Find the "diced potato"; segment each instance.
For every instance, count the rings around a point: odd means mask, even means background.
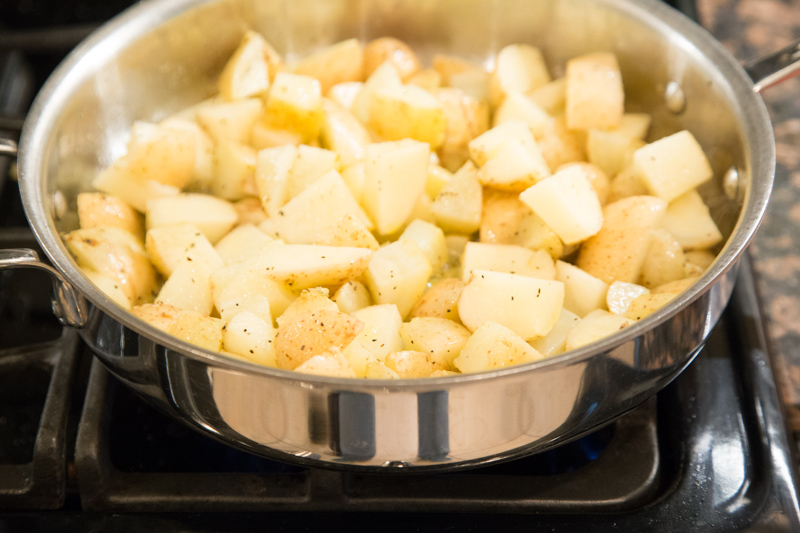
[[[484,82],[485,86],[482,92],[482,96],[472,96],[481,99],[485,99],[488,95],[488,81],[489,73],[484,70],[480,67],[469,62],[460,57],[440,54],[433,56],[432,65],[433,69],[441,75],[443,85],[454,87],[458,87],[454,83],[454,77],[466,75],[478,76],[481,75],[485,78]]]
[[[439,370],[445,370],[449,367],[446,358],[442,355],[434,353],[428,353],[417,351],[400,351],[389,354],[385,359],[384,363],[389,369],[393,370],[402,378],[416,378],[427,377],[433,372]]]
[[[358,39],[348,39],[325,48],[301,60],[293,69],[295,73],[315,78],[319,81],[323,93],[327,93],[334,85],[344,82],[360,81],[364,80],[364,49]]]
[[[393,370],[389,368],[381,361],[369,363],[366,368],[365,377],[368,379],[400,379],[400,376]]]
[[[299,296],[277,317],[276,321],[279,327],[283,326],[301,317],[308,315],[312,315],[324,310],[332,312],[338,312],[339,308],[329,297],[330,292],[327,288],[321,287],[316,287],[303,290]]]
[[[600,168],[594,164],[582,162],[568,163],[558,168],[557,171],[563,170],[572,167],[579,167],[584,171],[586,176],[589,180],[602,206],[607,204],[610,187],[610,180],[607,174]]]
[[[566,350],[566,340],[573,328],[580,322],[581,318],[577,315],[563,308],[556,323],[549,333],[542,337],[529,341],[529,344],[544,357],[550,357],[561,353]]]
[[[350,367],[358,378],[363,378],[368,376],[369,368],[373,365],[382,365],[383,363],[363,344],[356,339],[348,345],[343,354]],[[383,371],[383,369],[375,368],[372,372]],[[388,377],[379,379],[392,379]]]
[[[198,228],[212,244],[216,242],[229,231],[237,223],[238,215],[232,204],[224,200],[208,195],[193,193],[186,193],[173,197],[154,198],[148,201],[146,211],[146,225],[147,229],[182,223],[192,224]]]
[[[144,304],[135,306],[131,309],[131,313],[138,318],[163,331],[167,331],[169,328],[183,312],[182,310],[172,306],[164,304]]]
[[[525,211],[519,223],[519,225],[514,235],[514,243],[524,247],[536,250],[545,250],[555,259],[564,256],[567,249],[564,244],[555,232],[538,215],[523,204]]]
[[[366,147],[371,141],[369,133],[353,114],[330,99],[323,99],[323,120],[321,130],[321,138],[323,145],[338,154],[343,165],[349,165],[359,160],[363,160],[366,155]]]
[[[478,230],[480,226],[482,203],[482,188],[477,176],[477,169],[469,160],[459,171],[455,173],[449,182],[443,186],[441,191],[434,201],[432,208],[437,224],[446,232],[470,234]]]
[[[608,203],[612,203],[627,197],[636,196],[649,195],[649,190],[637,172],[634,166],[630,165],[622,170],[611,180],[609,194]]]
[[[334,348],[325,354],[312,357],[294,369],[296,371],[301,373],[334,377],[353,378],[357,377],[349,363],[341,354],[342,353]]]
[[[544,85],[551,81],[544,59],[539,49],[529,45],[521,44],[507,45],[498,53],[494,71],[491,76],[490,85],[491,101],[493,106],[498,107],[510,92],[518,92],[525,93]]]
[[[647,144],[640,139],[619,131],[608,131],[593,129],[588,131],[587,144],[587,155],[590,162],[600,168],[609,176],[615,176],[624,168],[631,164],[633,160],[633,153]]]
[[[428,174],[426,180],[425,190],[431,200],[435,199],[441,191],[442,187],[451,179],[452,173],[446,169],[436,164],[429,164],[428,169]]]
[[[361,82],[344,82],[334,85],[328,92],[327,97],[349,111],[351,111],[356,97],[363,87],[365,83]]]
[[[559,78],[528,92],[527,94],[531,100],[548,113],[553,116],[561,114],[565,112],[566,100],[566,78]]]
[[[364,51],[364,72],[368,77],[383,64],[388,61],[397,69],[399,75],[402,79],[406,79],[420,70],[421,64],[415,52],[405,43],[397,39],[389,37],[383,37],[374,40],[367,44]]]
[[[526,189],[550,175],[550,171],[540,149],[529,133],[525,141],[513,140],[506,141],[495,150],[492,156],[480,169],[479,178],[483,185],[502,190],[518,192]]]
[[[139,179],[151,179],[164,184],[182,188],[188,184],[191,179],[194,166],[196,149],[195,135],[185,131],[166,128],[158,125],[139,121],[134,123],[131,132],[131,138],[128,144],[128,152],[125,158],[129,170],[133,176]]]
[[[633,320],[611,313],[608,311],[598,309],[590,313],[585,317],[572,329],[567,338],[566,345],[566,350],[572,350],[592,343],[614,334],[632,324]]]
[[[113,226],[127,231],[137,238],[141,238],[143,234],[143,223],[140,215],[129,205],[117,197],[100,193],[80,193],[77,197],[77,208],[80,227],[84,229],[100,226]]]
[[[667,304],[675,298],[677,294],[671,293],[652,293],[641,295],[634,299],[630,304],[625,313],[625,317],[635,320],[640,320],[648,316]]]
[[[261,35],[253,31],[247,31],[238,47],[229,60],[220,76],[218,84],[220,94],[225,100],[230,101],[251,97],[264,95],[269,88],[270,81],[276,72],[276,59],[279,63],[279,56],[264,39]]]
[[[212,140],[192,117],[191,119],[184,119],[175,117],[171,117],[161,122],[159,125],[166,129],[182,131],[189,133],[194,137],[195,143],[195,158],[190,181],[188,187],[196,191],[206,191],[210,189],[210,184],[213,177],[213,158],[214,144]]]
[[[646,137],[649,130],[652,119],[651,115],[644,113],[624,113],[619,123],[614,129],[614,131],[633,137],[644,140]]]
[[[590,129],[595,128],[604,129],[618,126],[624,112],[624,94],[621,74],[616,57],[610,53],[599,52],[587,54],[567,61],[566,71],[566,110],[567,124],[570,129]]]
[[[322,237],[345,216],[350,215],[365,227],[371,226],[371,221],[353,198],[339,173],[332,170],[282,207],[273,221],[273,227],[279,237],[290,244],[311,244],[316,242]]]
[[[352,112],[362,123],[366,124],[370,117],[370,108],[373,96],[377,91],[385,89],[400,87],[402,83],[399,72],[392,62],[387,60],[371,73],[359,92],[355,97],[350,108]]]
[[[416,243],[425,255],[431,267],[432,274],[439,272],[447,260],[448,256],[447,246],[444,233],[440,228],[433,224],[417,219],[409,224],[400,236],[398,240],[408,239]]]
[[[612,313],[620,315],[624,315],[633,300],[644,294],[649,294],[650,290],[643,286],[636,284],[619,281],[615,281],[609,287],[606,300],[607,306]]]
[[[252,224],[247,223],[238,226],[226,235],[216,243],[215,249],[219,257],[225,265],[237,263],[248,259],[264,247],[278,245],[283,243],[267,235]],[[217,269],[211,268],[212,272]]]
[[[351,314],[356,311],[371,305],[371,298],[368,289],[361,283],[357,281],[349,281],[342,285],[333,295],[332,300],[338,307],[341,312]]]
[[[286,286],[269,278],[266,269],[255,258],[228,266],[213,273],[211,277],[212,295],[215,307],[222,318],[226,320],[238,312],[245,310],[256,312],[263,302],[259,297],[263,297],[269,302],[270,316],[278,316],[282,314],[296,297]],[[256,313],[265,318],[260,311]]]
[[[453,363],[462,373],[470,373],[496,369],[531,362],[542,359],[542,355],[516,333],[510,329],[498,323],[487,321],[480,325],[466,342],[458,356]]]
[[[234,203],[234,208],[236,209],[238,216],[237,224],[241,225],[248,224],[256,226],[266,220],[267,216],[263,209],[260,200],[256,198],[246,198]]]
[[[559,237],[566,244],[578,243],[597,233],[603,225],[603,214],[602,207],[584,169],[578,165],[561,170],[551,177],[536,184],[520,194],[520,200],[531,208]]]
[[[466,284],[458,278],[445,278],[434,285],[424,293],[412,309],[410,313],[410,318],[419,317],[434,317],[445,318],[460,323],[460,319],[458,313],[458,301],[463,290]]]
[[[363,195],[365,179],[365,166],[364,161],[356,161],[343,169],[341,173],[343,179],[347,185],[354,199],[361,205],[363,204]]]
[[[261,115],[263,110],[263,105],[260,99],[253,98],[239,100],[232,102],[219,102],[203,106],[196,111],[196,121],[215,142],[227,139],[241,143],[249,142],[253,126]]]
[[[108,297],[113,301],[122,307],[127,310],[131,310],[131,301],[122,289],[118,281],[109,277],[92,270],[83,270],[83,274],[103,292]]]
[[[436,70],[430,69],[423,69],[408,77],[407,83],[418,86],[428,91],[433,91],[441,87],[442,83],[442,77]]]
[[[215,352],[219,352],[222,348],[222,339],[224,323],[222,320],[202,315],[202,314],[189,311],[182,311],[173,323],[169,325],[166,332],[187,342],[198,347]]]
[[[358,247],[365,248],[375,251],[379,248],[379,243],[363,222],[358,218],[350,214],[346,214],[331,226],[323,227],[318,234],[314,244],[332,246]]]
[[[297,158],[298,151],[297,147],[289,145],[265,149],[258,151],[255,170],[255,178],[256,184],[263,208],[267,215],[271,217],[277,216],[278,212],[289,199],[288,190],[288,185],[291,172]]]
[[[699,276],[692,277],[689,277],[671,282],[655,288],[652,291],[653,294],[666,293],[679,294],[683,292],[693,285],[699,280]]]
[[[633,160],[637,173],[642,179],[652,194],[668,202],[672,201],[713,177],[713,172],[701,146],[689,131],[684,130],[649,144],[639,149],[634,153]]]
[[[441,88],[433,91],[433,95],[438,99],[442,106],[446,125],[445,135],[439,150],[443,166],[449,170],[454,171],[461,167],[469,157],[468,145],[471,140],[485,132],[489,126],[489,108],[485,102],[468,95],[459,89],[453,88]]]
[[[635,283],[639,278],[643,264],[652,241],[652,230],[659,226],[667,207],[664,201],[652,196],[633,196],[607,205],[603,211],[604,220],[602,230],[583,243],[576,262],[577,266],[594,276],[610,284],[616,281]]]
[[[535,136],[543,134],[546,129],[551,117],[548,113],[537,104],[529,97],[522,93],[518,92],[510,92],[506,97],[503,103],[495,112],[493,116],[493,127],[511,120],[520,120],[524,122]]]
[[[555,279],[556,271],[552,257],[544,250],[533,250],[515,245],[491,244],[472,242],[467,242],[461,259],[462,269],[462,281],[469,281],[474,270],[487,270],[533,277],[540,279],[550,280]]]
[[[444,140],[447,126],[443,107],[438,99],[423,89],[413,85],[405,85],[377,89],[372,95],[369,106],[369,118],[366,125],[381,138],[387,140],[399,140],[409,138],[429,143],[432,149],[438,148]]]
[[[526,276],[480,270],[474,270],[470,281],[462,291],[458,304],[459,316],[466,327],[472,331],[486,321],[496,322],[507,327],[525,339],[530,339],[546,335],[555,324],[560,314],[564,299],[564,283],[557,281],[543,280]]]
[[[547,125],[545,130],[536,140],[548,166],[552,171],[570,162],[586,161],[585,146],[585,140],[581,130],[572,131],[567,128],[565,115],[560,115],[553,118]]]
[[[92,186],[96,189],[119,198],[141,213],[145,211],[147,201],[154,198],[173,196],[180,194],[180,189],[171,185],[167,185],[154,180],[148,179],[141,180],[132,175],[124,157],[101,171],[93,181]]]
[[[655,228],[653,232],[653,237],[651,245],[643,264],[639,283],[648,288],[653,288],[684,277],[686,259],[680,244],[670,233],[662,228]]]
[[[318,137],[322,121],[322,91],[319,81],[309,76],[280,72],[275,77],[270,90],[264,117],[265,125],[271,128],[290,131],[301,135],[305,142],[310,142]]]
[[[722,241],[723,237],[711,216],[708,208],[696,190],[692,190],[670,202],[667,208],[661,225],[673,235],[682,248],[688,250],[694,250],[710,248]]]
[[[375,224],[377,232],[382,235],[388,235],[400,229],[407,221],[419,197],[424,193],[429,157],[429,147],[424,143],[412,140],[404,140],[372,144],[367,147],[367,158],[365,162],[365,175],[362,202],[367,212]]]
[[[292,145],[297,146],[301,144],[303,140],[303,136],[295,132],[270,128],[260,122],[256,122],[253,126],[250,138],[250,144],[257,150],[279,147],[286,145]]]
[[[365,368],[370,359],[367,354],[379,361],[384,361],[387,355],[403,349],[403,344],[399,331],[403,322],[397,307],[391,304],[369,306],[353,312],[353,316],[360,320],[365,325],[351,344],[346,348],[344,353],[358,373]]]
[[[685,277],[698,276],[702,274],[714,261],[716,258],[715,254],[707,250],[692,250],[684,253],[686,262],[685,265]]]
[[[153,228],[147,232],[145,247],[150,260],[162,275],[168,278],[181,263],[192,262],[202,265],[212,272],[223,266],[223,261],[217,252],[200,230],[191,224],[175,224]]]
[[[415,242],[408,240],[400,240],[383,247],[374,253],[365,273],[365,281],[375,302],[379,304],[395,304],[403,317],[407,315],[411,309],[424,292],[431,273],[431,267],[424,253]]]
[[[267,366],[276,367],[276,359],[273,343],[275,332],[271,322],[267,322],[255,314],[248,311],[243,311],[233,316],[225,323],[223,335],[223,350],[234,353],[254,362]]]
[[[287,187],[287,200],[294,198],[331,171],[336,170],[339,166],[339,161],[338,154],[331,150],[305,145],[299,145],[297,152],[297,157],[292,167]]]
[[[479,238],[480,242],[492,244],[514,244],[518,236],[520,223],[529,210],[523,203],[519,201],[518,194],[504,192],[487,189],[483,197],[483,208],[481,220]]]
[[[287,369],[294,369],[316,355],[321,355],[335,347],[341,349],[348,345],[363,328],[363,323],[355,317],[336,311],[321,310],[311,314],[303,314],[281,324],[276,333],[274,339],[275,354],[277,367]]]
[[[130,233],[117,227],[97,226],[92,228],[75,230],[64,236],[65,243],[81,268],[94,271],[101,275],[111,279],[119,284],[119,288],[134,306],[151,301],[156,291],[156,273],[149,261],[141,243]]]
[[[214,146],[214,177],[211,184],[212,193],[227,200],[239,200],[245,197],[258,195],[254,174],[256,162],[256,151],[250,146],[223,139]]]
[[[564,283],[565,292],[564,303],[564,308],[574,313],[580,317],[584,317],[593,310],[606,308],[606,299],[609,286],[603,281],[589,274],[576,266],[559,260],[555,266],[556,272],[555,279]]]
[[[162,287],[156,298],[155,303],[167,304],[185,310],[194,311],[208,316],[213,308],[213,302],[211,290],[209,269],[203,264],[185,261],[177,265]]]
[[[504,144],[510,141],[516,141],[527,147],[535,144],[535,140],[531,142],[532,136],[530,130],[525,123],[520,120],[510,120],[494,127],[470,141],[468,146],[471,159],[479,166],[485,165],[496,153]]]
[[[434,355],[438,361],[443,357],[447,363],[446,368],[451,368],[454,360],[461,352],[471,334],[465,327],[445,318],[427,317],[419,317],[401,325],[400,333],[405,349],[427,353]]]

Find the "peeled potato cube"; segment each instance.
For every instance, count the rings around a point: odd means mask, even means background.
[[[649,294],[650,290],[643,286],[636,284],[619,281],[615,281],[609,287],[606,299],[608,309],[615,314],[624,315],[633,300],[644,294]]]
[[[396,305],[390,304],[381,304],[366,307],[353,312],[353,316],[362,321],[364,327],[353,341],[344,351],[345,355],[355,367],[364,368],[369,358],[363,354],[368,353],[377,360],[383,361],[389,353],[403,350],[403,343],[399,333],[400,328],[403,322]]]
[[[182,310],[170,305],[162,304],[145,304],[136,306],[131,309],[132,315],[163,331],[167,331],[169,328],[183,312]]]
[[[195,135],[185,131],[166,128],[158,125],[142,122],[137,122],[133,124],[126,160],[131,174],[139,179],[151,179],[164,184],[182,188],[188,184],[191,179],[195,162],[196,144]]]
[[[257,32],[247,31],[244,36],[239,46],[229,60],[220,76],[218,83],[220,94],[225,100],[231,101],[261,95],[267,92],[269,88],[270,80],[275,74],[275,65],[270,65],[270,59],[275,58],[277,55],[268,43]]]
[[[393,370],[402,378],[414,378],[427,377],[433,372],[439,370],[446,370],[449,366],[444,355],[433,353],[428,353],[410,350],[406,351],[393,352],[386,357],[384,363],[389,369]]]
[[[194,119],[186,119],[175,117],[171,117],[161,122],[159,125],[170,130],[176,130],[186,132],[193,136],[195,143],[195,158],[190,181],[188,186],[195,190],[201,191],[208,190],[213,176],[213,159],[214,143]]]
[[[428,260],[433,273],[439,272],[447,260],[448,256],[447,246],[444,233],[440,228],[433,224],[417,219],[409,224],[400,236],[398,240],[408,239],[416,243],[423,252]]]
[[[633,137],[644,140],[646,137],[649,130],[652,119],[651,115],[644,113],[624,113],[619,124],[615,127],[613,131],[617,132]]]
[[[637,282],[641,273],[641,269],[652,241],[652,230],[659,226],[666,210],[666,205],[664,201],[652,196],[632,196],[607,205],[603,211],[604,220],[602,229],[595,235],[583,243],[577,258],[576,265],[592,275],[608,283],[616,281]]]
[[[466,234],[471,234],[480,228],[482,204],[482,188],[477,176],[477,169],[469,160],[442,188],[439,194],[433,202],[432,209],[437,224],[446,232],[452,232]]]
[[[351,314],[356,311],[371,305],[371,298],[368,289],[361,283],[357,281],[349,281],[344,284],[336,291],[331,299],[338,307],[341,312]]]
[[[699,280],[699,276],[695,276],[693,277],[689,277],[664,284],[664,285],[657,287],[652,290],[653,294],[665,293],[678,294],[682,293],[693,285]]]
[[[482,166],[479,172],[479,179],[483,185],[501,190],[520,192],[550,176],[550,171],[536,142],[530,137],[529,141],[525,143],[515,140],[509,140],[505,142],[495,151],[493,156]]]
[[[516,92],[511,92],[506,97],[503,103],[495,112],[493,118],[493,127],[511,120],[520,120],[524,122],[534,135],[543,133],[551,117],[550,115],[529,97],[522,93]]]
[[[253,127],[250,138],[250,144],[257,150],[261,150],[267,148],[272,148],[287,145],[292,145],[297,146],[301,144],[303,140],[302,136],[294,132],[270,128],[259,122],[257,122]]]
[[[364,184],[362,202],[366,211],[374,222],[377,232],[382,235],[388,235],[400,229],[407,221],[419,197],[424,193],[429,157],[429,146],[413,139],[389,142],[372,144],[367,147],[364,175]]]
[[[445,184],[451,179],[452,173],[446,169],[436,164],[429,164],[425,188],[427,194],[432,200],[436,198]]]
[[[534,250],[514,245],[492,244],[468,242],[465,247],[461,260],[462,266],[462,280],[466,282],[470,279],[473,270],[490,270],[496,272],[504,272],[544,279],[555,279],[556,270],[552,258],[545,250]]]
[[[139,179],[132,174],[127,164],[127,160],[123,157],[115,163],[101,171],[91,184],[94,188],[105,193],[118,197],[139,212],[144,212],[148,201],[154,198],[173,196],[180,194],[180,189],[174,186],[161,183],[151,179]]]
[[[225,265],[237,263],[248,259],[259,250],[267,246],[279,245],[283,242],[269,236],[250,223],[246,223],[238,226],[218,241],[214,247],[219,257]],[[211,268],[212,272],[217,269]]]
[[[639,149],[634,153],[633,160],[637,173],[641,178],[652,194],[668,202],[672,201],[713,177],[713,172],[701,146],[689,131],[684,130],[649,144]]]
[[[247,311],[241,311],[226,321],[223,334],[223,346],[224,350],[240,355],[251,361],[267,366],[276,367],[275,351],[273,344],[275,332],[271,322],[266,322],[254,313]]]
[[[520,194],[520,200],[531,208],[559,237],[566,244],[578,243],[596,234],[603,226],[603,214],[601,205],[585,171],[580,167],[568,167],[549,178],[538,183]]]
[[[182,311],[179,315],[168,327],[166,331],[170,334],[198,347],[215,352],[219,352],[222,348],[222,340],[224,323],[221,319],[205,316],[199,313],[188,311]]]
[[[431,273],[431,267],[424,253],[415,242],[408,240],[400,240],[385,246],[374,253],[365,273],[366,284],[370,291],[375,302],[379,304],[395,304],[402,316],[406,316],[417,301],[422,296]]]
[[[285,130],[297,133],[307,142],[314,140],[318,137],[322,121],[322,91],[319,81],[309,76],[280,72],[275,77],[269,93],[264,119],[266,126],[280,130]]]
[[[245,197],[258,195],[254,175],[256,163],[256,151],[249,146],[224,139],[217,143],[214,149],[214,177],[211,184],[213,194],[227,200],[239,200]]]
[[[401,87],[402,83],[399,72],[392,62],[387,60],[371,73],[368,78],[354,98],[350,108],[353,114],[365,125],[370,118],[370,109],[374,94],[380,90]]]
[[[208,195],[193,193],[186,193],[178,196],[151,199],[147,202],[146,217],[146,227],[149,229],[173,224],[184,223],[192,224],[198,228],[212,244],[216,242],[230,230],[238,220],[238,214],[231,204],[224,200]]]
[[[321,139],[324,146],[338,153],[342,164],[349,165],[366,157],[366,147],[371,141],[369,133],[353,114],[332,100],[323,99],[323,120],[321,130]]]
[[[297,157],[298,151],[297,147],[289,145],[279,147],[263,149],[257,155],[254,177],[263,208],[268,216],[275,217],[289,198],[288,191],[289,178]]]
[[[314,313],[296,315],[290,320],[281,323],[275,335],[274,342],[276,360],[278,368],[294,369],[315,355],[321,355],[333,348],[342,349],[352,341],[363,327],[363,323],[355,317],[337,311],[321,310]]]
[[[474,270],[471,279],[462,292],[458,304],[459,315],[464,325],[473,332],[485,321],[496,322],[512,330],[526,340],[546,335],[555,324],[560,314],[564,299],[564,283],[557,281],[543,280],[526,276],[482,270]]]
[[[409,84],[418,86],[428,91],[432,91],[441,87],[441,75],[436,71],[432,69],[425,69],[419,71],[407,78],[407,83]]]
[[[113,301],[122,307],[127,310],[131,310],[131,302],[129,298],[122,289],[118,281],[109,277],[92,270],[83,270],[83,274],[103,292],[107,296]]]
[[[382,37],[371,41],[366,46],[364,52],[364,68],[367,75],[371,74],[386,61],[390,61],[397,70],[401,78],[406,79],[421,69],[421,64],[415,52],[404,42],[392,37]]]
[[[672,201],[668,206],[661,225],[673,235],[682,248],[688,250],[695,250],[709,248],[722,241],[723,236],[711,216],[708,208],[696,190],[692,190]]]
[[[495,68],[490,81],[491,101],[494,106],[499,106],[510,92],[517,92],[526,93],[551,81],[544,59],[539,49],[529,45],[521,44],[515,44],[504,47],[498,54],[496,61]]]
[[[323,93],[327,93],[329,89],[338,83],[364,80],[364,50],[358,39],[349,39],[332,45],[312,54],[299,62],[293,69],[295,73],[316,78],[320,83]]]
[[[211,275],[211,286],[214,305],[222,319],[226,320],[240,311],[247,310],[253,312],[265,320],[271,322],[271,317],[281,315],[296,297],[286,286],[269,278],[266,269],[258,263],[257,258],[227,266],[218,270]],[[268,302],[269,315],[265,313],[263,309],[264,299]]]
[[[77,197],[77,208],[80,227],[84,229],[100,226],[113,226],[127,231],[137,238],[141,238],[143,231],[143,223],[139,214],[129,205],[117,197],[100,193],[80,193]]]
[[[567,338],[566,345],[566,350],[572,350],[592,343],[614,334],[634,323],[631,319],[611,313],[607,311],[598,309],[588,314],[572,329]]]
[[[686,260],[683,250],[677,240],[666,230],[662,228],[658,228],[653,231],[652,243],[642,266],[640,277],[640,283],[647,288],[652,288],[684,277]]]
[[[496,369],[535,361],[541,359],[542,355],[511,329],[495,322],[487,321],[480,325],[466,342],[458,356],[452,363],[463,373],[470,373]]]
[[[327,310],[325,311],[335,312],[339,311],[338,306],[329,297],[330,292],[327,288],[321,287],[315,287],[303,290],[299,296],[278,316],[276,321],[279,327],[281,327],[303,316],[310,315],[314,315],[320,311]]]
[[[401,325],[400,333],[405,349],[433,354],[437,359],[444,358],[447,363],[447,368],[451,368],[454,360],[460,353],[471,334],[465,327],[445,318],[427,317],[419,317]]]
[[[211,272],[223,267],[223,261],[207,239],[197,227],[191,224],[175,224],[153,228],[148,231],[145,243],[145,247],[150,260],[159,272],[166,277],[170,276],[178,265],[188,262],[192,262],[203,265]]]
[[[254,262],[265,269],[269,278],[286,284],[295,289],[302,289],[318,286],[335,286],[356,278],[364,272],[368,265],[373,252],[363,248],[322,246],[318,245],[289,244],[278,246],[268,247],[253,258]]]
[[[445,278],[434,285],[424,293],[412,309],[410,313],[410,317],[437,317],[451,320],[460,323],[460,319],[458,315],[458,301],[462,291],[466,284],[458,278]]]
[[[379,244],[377,240],[362,221],[357,217],[347,213],[332,225],[322,229],[314,243],[320,245],[354,247],[366,248],[374,251],[379,249]]]
[[[253,126],[261,115],[263,110],[263,105],[260,99],[241,99],[233,102],[219,102],[203,106],[196,111],[196,121],[215,142],[227,139],[240,143],[245,143],[249,142]]]
[[[397,140],[409,138],[428,143],[432,149],[438,148],[444,140],[446,128],[446,122],[443,108],[438,99],[423,89],[413,85],[404,85],[397,87],[392,87],[376,90],[373,94],[369,106],[369,119],[366,125],[380,137],[387,140]]]
[[[542,337],[529,341],[529,344],[544,357],[549,357],[566,351],[566,340],[572,330],[581,320],[579,316],[563,308],[556,323],[548,334]]]
[[[292,199],[304,191],[310,186],[333,170],[337,170],[339,166],[339,158],[337,153],[331,150],[305,145],[300,145],[297,150],[297,156],[292,166],[287,187],[287,200]]]
[[[608,203],[612,203],[627,197],[649,195],[649,191],[647,187],[633,165],[631,165],[622,170],[611,180],[609,192]]]
[[[589,161],[603,170],[608,176],[614,176],[631,163],[635,151],[647,144],[640,139],[623,132],[592,129],[588,131],[587,144],[587,153]]]
[[[536,142],[528,126],[522,120],[508,120],[492,128],[471,140],[468,145],[471,159],[479,166],[485,165],[501,148],[504,145],[510,141],[519,143],[526,148],[532,149]]]
[[[648,316],[667,304],[678,295],[674,293],[651,293],[649,294],[643,294],[634,299],[630,304],[628,308],[624,313],[625,317],[635,320],[640,320]]]
[[[716,258],[715,254],[707,250],[692,250],[684,253],[686,262],[685,265],[685,277],[696,276],[700,275],[713,263]]]
[[[574,313],[580,317],[586,316],[589,312],[606,307],[606,299],[609,286],[603,281],[591,275],[579,268],[563,261],[557,261],[555,279],[564,283],[565,291],[564,308]]]
[[[336,355],[332,355],[326,354],[314,356],[295,368],[296,372],[308,374],[335,377],[353,378],[357,377],[347,360],[339,352],[332,350]]]
[[[522,204],[525,209],[514,235],[513,243],[530,249],[547,251],[554,259],[564,256],[568,249],[556,233],[545,223],[543,219],[528,207]]]
[[[565,112],[566,98],[566,78],[559,78],[528,92],[527,95],[532,101],[549,114],[553,116],[561,114]]]
[[[200,263],[185,261],[177,265],[162,287],[154,302],[166,304],[185,310],[194,311],[208,316],[213,308],[213,302],[208,268]]]
[[[393,370],[385,365],[383,362],[378,361],[376,362],[371,362],[367,364],[364,377],[368,379],[400,379],[400,376]]]
[[[536,141],[549,168],[553,171],[568,163],[586,161],[585,149],[585,136],[581,130],[571,130],[567,127],[565,115],[560,115],[551,119],[541,134],[536,137]]]
[[[335,85],[328,91],[327,96],[330,100],[336,103],[343,108],[352,112],[352,108],[356,97],[363,87],[365,82],[343,82]]]
[[[589,129],[596,128],[603,129],[615,127],[620,123],[624,110],[624,94],[621,74],[616,57],[610,53],[599,52],[587,54],[567,61],[566,71],[566,110],[567,124],[570,129]]]

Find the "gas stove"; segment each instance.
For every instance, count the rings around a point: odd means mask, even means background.
[[[796,463],[782,413],[749,258],[745,255],[731,304],[695,361],[664,391],[607,427],[551,451],[500,464],[443,474],[366,474],[294,466],[254,456],[216,442],[162,415],[122,385],[95,361],[74,330],[62,328],[50,311],[50,283],[43,273],[20,270],[0,273],[0,531],[303,531],[315,529],[381,531],[531,531],[800,531]],[[17,20],[20,29],[0,35],[0,115],[21,117],[36,88],[61,57],[101,20],[124,5],[92,11],[92,2],[80,2],[60,19],[44,3],[27,4],[33,13],[0,7],[0,20]],[[0,157],[0,248],[38,248],[23,215],[12,166]],[[672,3],[694,17],[694,3],[677,1]],[[13,120],[0,125],[13,129]]]

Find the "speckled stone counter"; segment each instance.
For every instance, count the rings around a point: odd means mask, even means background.
[[[793,429],[800,432],[800,77],[766,90],[763,95],[773,121],[777,146],[777,170],[775,184],[767,213],[751,249],[759,279],[758,285],[763,299],[769,337],[776,356],[776,365]],[[697,0],[701,23],[739,59],[746,62],[784,47],[800,37],[800,0]]]

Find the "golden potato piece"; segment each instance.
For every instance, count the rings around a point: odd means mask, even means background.
[[[395,38],[387,37],[383,37],[374,40],[367,44],[364,50],[364,72],[366,76],[370,75],[382,64],[388,60],[396,67],[401,77],[405,80],[420,70],[421,64],[415,52],[405,43]]]
[[[336,311],[322,310],[316,312],[297,316],[293,319],[282,324],[278,329],[274,339],[276,362],[279,368],[294,369],[316,355],[321,355],[335,347],[341,349],[347,346],[363,328],[363,323],[355,317]]]
[[[460,324],[460,319],[458,313],[458,300],[462,291],[466,284],[461,279],[455,278],[447,278],[440,281],[427,290],[414,306],[410,313],[410,318],[421,317],[436,317],[450,319]]]
[[[99,226],[114,226],[127,231],[139,239],[143,236],[144,225],[140,215],[128,204],[116,196],[99,193],[80,193],[77,198],[77,205],[80,227],[84,229]]]

